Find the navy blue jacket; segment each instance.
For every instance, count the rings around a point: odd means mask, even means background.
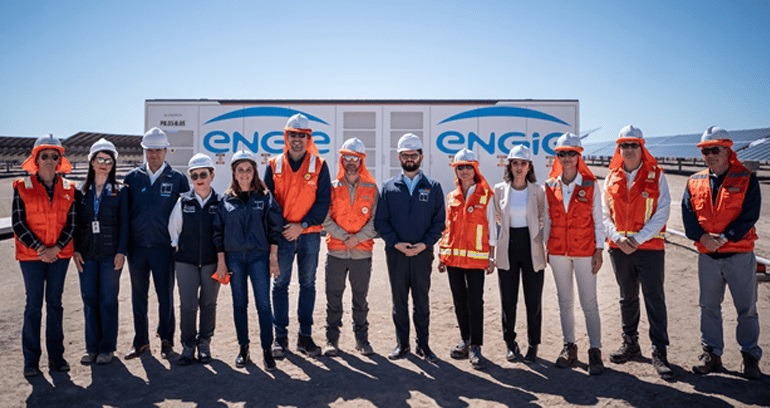
[[[283,224],[281,207],[270,192],[266,194],[252,192],[246,202],[237,196],[226,193],[222,198],[214,219],[214,227],[213,242],[217,252],[237,252],[253,250],[269,253],[271,244],[277,245],[282,236]]]
[[[93,234],[92,223],[95,219],[94,214],[94,193],[91,187],[85,195],[80,190],[76,190],[75,198],[76,218],[76,231],[74,235],[74,247],[84,258],[107,257],[113,257],[117,252],[126,255],[129,235],[129,218],[127,189],[119,185],[112,187],[101,196],[99,208],[99,234]]]
[[[173,169],[166,162],[166,166],[153,185],[150,185],[150,179],[145,165],[133,169],[125,176],[124,183],[128,186],[130,223],[130,234],[129,247],[170,247],[170,237],[168,231],[168,225],[169,217],[178,199],[180,194],[190,190],[187,178],[180,172]]]
[[[182,215],[182,229],[178,241],[177,251],[174,255],[174,259],[179,262],[201,266],[217,263],[217,253],[213,241],[214,229],[213,225],[220,199],[212,188],[211,196],[202,209],[192,190],[180,195]]]
[[[445,199],[440,183],[423,174],[411,195],[403,179],[404,175],[400,174],[386,181],[383,185],[375,216],[375,228],[384,240],[387,248],[391,248],[400,242],[415,243],[422,242],[431,250],[436,242],[440,239],[445,226]]]

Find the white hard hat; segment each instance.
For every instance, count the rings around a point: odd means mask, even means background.
[[[724,129],[720,127],[715,126],[711,126],[705,130],[701,137],[701,142],[704,142],[720,140],[732,140],[732,139],[728,132]]]
[[[297,113],[289,118],[286,124],[285,129],[309,129],[309,122],[308,118],[300,113]]]
[[[37,138],[35,142],[33,147],[44,146],[59,147],[59,148],[63,147],[61,142],[55,137],[51,134],[46,134]]]
[[[618,135],[617,139],[630,138],[637,138],[642,139],[643,135],[642,130],[632,125],[627,125],[621,129]]]
[[[407,133],[402,136],[399,140],[397,146],[397,152],[409,151],[422,149],[422,142],[419,136],[412,133]]]
[[[237,161],[247,160],[253,162],[256,166],[257,162],[255,157],[252,153],[242,149],[242,150],[237,151],[233,156],[231,160],[231,166],[235,165]]]
[[[340,151],[345,150],[352,151],[358,153],[365,154],[365,146],[363,142],[359,139],[354,137],[349,139],[345,140],[340,149]]]
[[[555,145],[555,149],[564,148],[582,148],[581,144],[580,139],[577,135],[567,132],[569,133],[565,133],[558,138]]]
[[[507,160],[514,160],[516,159],[521,160],[532,161],[532,157],[531,150],[527,146],[519,144],[512,147],[507,157]]]
[[[97,141],[91,145],[90,150],[88,156],[88,161],[91,161],[96,154],[101,151],[108,151],[112,153],[116,161],[119,155],[117,150],[114,144],[104,138],[102,138]]]
[[[478,161],[476,154],[472,151],[466,148],[464,148],[459,151],[458,151],[454,157],[454,162],[466,161]]]
[[[160,129],[156,127],[153,127],[145,133],[142,139],[141,146],[145,149],[166,149],[169,145],[168,138],[166,134]]]
[[[209,168],[214,169],[214,163],[212,159],[207,155],[202,153],[198,153],[189,160],[188,165],[188,173],[196,169],[203,168]]]

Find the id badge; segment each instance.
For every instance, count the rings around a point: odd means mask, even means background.
[[[92,233],[95,234],[99,234],[100,232],[100,225],[98,220],[96,221],[94,221],[90,224],[92,224]]]

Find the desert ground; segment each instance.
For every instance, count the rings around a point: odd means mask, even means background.
[[[473,370],[468,361],[451,360],[449,351],[459,339],[447,277],[434,269],[431,292],[431,346],[441,359],[434,366],[412,354],[406,360],[390,361],[385,357],[395,344],[395,332],[390,315],[391,303],[382,240],[376,240],[369,304],[370,340],[377,354],[365,358],[354,351],[349,292],[345,296],[346,311],[340,347],[344,353],[334,358],[311,358],[295,353],[296,313],[290,313],[290,353],[272,373],[263,370],[259,349],[256,309],[249,310],[253,364],[239,370],[233,363],[238,350],[231,312],[230,287],[220,288],[217,327],[212,346],[214,361],[207,365],[178,366],[176,359],[160,359],[160,340],[152,339],[152,353],[131,361],[121,359],[133,337],[129,272],[124,268],[121,279],[118,357],[108,366],[85,366],[78,364],[84,349],[84,322],[76,268],[70,264],[64,292],[65,357],[73,368],[69,373],[50,372],[42,365],[44,375],[26,380],[22,374],[21,329],[25,295],[20,269],[14,258],[14,240],[0,241],[0,368],[0,406],[91,407],[256,407],[269,406],[396,407],[617,406],[682,406],[695,407],[770,406],[770,358],[760,361],[763,379],[750,381],[741,377],[741,356],[735,338],[736,316],[728,290],[723,303],[725,341],[724,372],[701,377],[690,372],[700,352],[696,253],[690,241],[670,234],[666,250],[666,285],[670,343],[668,354],[677,378],[673,381],[660,380],[649,363],[650,348],[644,311],[640,331],[643,359],[620,365],[609,362],[608,355],[621,344],[618,289],[607,253],[598,276],[599,305],[602,319],[603,353],[606,370],[602,376],[587,375],[587,339],[580,305],[575,306],[580,364],[563,370],[553,366],[562,344],[555,288],[550,268],[546,269],[543,303],[544,328],[538,364],[506,361],[500,321],[500,302],[495,273],[486,279],[483,353],[489,361],[485,371]],[[324,342],[325,304],[323,264],[327,253],[323,248],[318,266],[314,340],[321,346]],[[759,282],[760,346],[770,352],[770,282]],[[668,175],[673,201],[669,227],[681,231],[680,203],[686,176]],[[764,204],[758,227],[757,255],[770,259],[770,205]],[[11,179],[0,180],[0,217],[11,216]],[[520,347],[527,347],[523,299],[519,301],[517,329]],[[155,294],[150,290],[150,329],[157,323]],[[295,309],[298,286],[294,277],[289,298]],[[761,184],[764,198],[770,201],[770,184]],[[594,167],[598,176],[603,177],[607,170]],[[494,183],[499,175],[486,175]]]

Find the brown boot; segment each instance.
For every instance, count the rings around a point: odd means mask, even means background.
[[[577,355],[578,349],[576,344],[572,343],[565,343],[563,348],[560,354],[555,363],[556,367],[561,368],[565,368],[570,366],[577,361]]]

